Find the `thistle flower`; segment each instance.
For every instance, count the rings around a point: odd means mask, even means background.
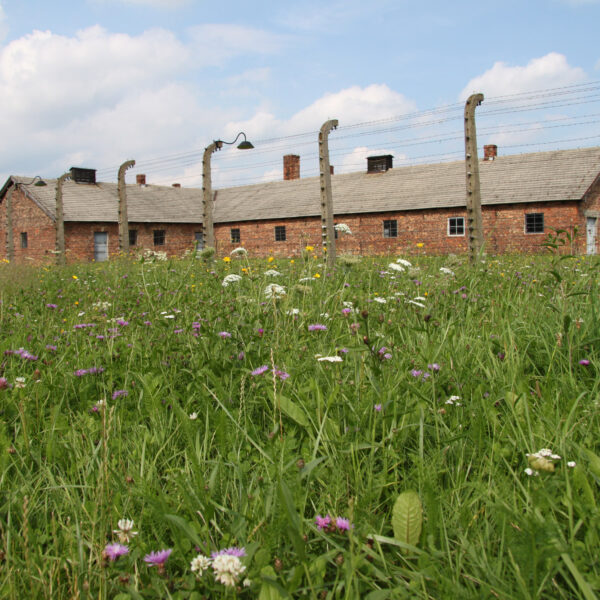
[[[164,549],[157,552],[152,552],[144,557],[144,561],[151,566],[157,566],[159,573],[164,572],[164,566],[169,557],[172,552],[172,549]]]
[[[254,377],[259,376],[263,374],[269,370],[269,368],[267,365],[263,365],[251,371],[251,375]]]
[[[328,326],[321,324],[316,323],[318,324],[314,324],[308,325],[308,331],[326,331]]]
[[[222,331],[218,333],[219,337],[220,337],[223,339],[227,339],[232,337],[232,334],[226,331]]]
[[[226,555],[241,557],[246,556],[246,552],[244,547],[237,547],[233,546],[235,547],[230,547],[211,553],[211,558],[213,559],[219,556]]]
[[[324,517],[319,516],[321,515],[317,515],[315,519],[317,528],[320,530],[327,529],[329,526],[331,522],[331,518],[328,514]]]
[[[341,517],[337,517],[336,522],[336,526],[339,532],[340,531],[346,531],[350,530],[351,526],[349,520]]]
[[[119,397],[123,396],[127,397],[128,395],[128,391],[126,390],[116,390],[112,395],[112,399],[114,400],[118,398]]]
[[[129,550],[127,546],[117,543],[112,544],[107,544],[103,552],[103,556],[113,562],[117,560],[121,556],[128,554]]]

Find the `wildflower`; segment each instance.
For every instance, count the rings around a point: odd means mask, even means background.
[[[327,326],[320,324],[316,323],[318,324],[314,324],[308,325],[308,331],[325,331],[327,330]]]
[[[24,388],[25,386],[25,378],[23,377],[16,377],[15,380],[14,387],[17,388]]]
[[[349,530],[351,526],[349,520],[341,517],[337,517],[336,522],[336,526],[339,532],[340,531],[347,531]]]
[[[76,280],[79,278],[75,275],[72,275],[72,279]]]
[[[223,260],[225,263],[229,263],[231,260],[232,259],[228,256],[227,256],[223,258]]]
[[[387,303],[387,300],[385,298],[379,297],[375,297],[374,300],[376,302],[383,304]]]
[[[524,469],[525,474],[529,476],[538,476],[539,474],[539,472],[532,469],[528,467],[529,468]]]
[[[220,337],[223,339],[227,339],[232,337],[232,334],[226,331],[222,331],[218,333],[219,337]]]
[[[316,525],[319,530],[327,529],[329,526],[331,522],[331,518],[328,514],[324,517],[319,516],[321,515],[317,515],[315,521],[316,521]]]
[[[229,286],[230,284],[235,283],[241,280],[243,278],[239,275],[235,274],[229,274],[223,279],[222,286],[225,287]]]
[[[315,356],[319,362],[325,362],[336,363],[343,362],[343,360],[341,356],[323,356],[317,355]]]
[[[590,365],[590,361],[587,359],[583,359],[579,361],[579,364],[586,367]]]
[[[144,557],[144,561],[151,566],[157,566],[159,572],[164,572],[164,566],[169,557],[172,552],[172,549],[166,549],[156,552],[152,552]]]
[[[272,373],[281,380],[284,381],[290,377],[289,373],[288,373],[277,368],[276,368],[272,370]]]
[[[255,377],[263,374],[269,370],[269,368],[267,365],[263,365],[253,370],[251,373],[252,376]]]
[[[454,276],[454,272],[450,269],[445,267],[442,267],[439,269],[442,273]]]
[[[281,298],[285,296],[286,292],[284,287],[274,283],[271,283],[265,287],[264,294],[267,298],[274,299]]]
[[[216,581],[217,581],[228,587],[233,587],[236,585],[241,574],[245,571],[246,567],[241,562],[238,556],[227,554],[220,554],[213,559],[212,566]]]
[[[190,566],[191,571],[194,572],[197,578],[200,578],[206,570],[210,567],[212,560],[202,554],[199,554],[191,561]]]
[[[223,549],[212,553],[211,556],[212,560],[218,556],[227,555],[233,556],[240,557],[246,556],[246,552],[244,547],[228,547],[230,548]]]
[[[405,268],[399,264],[394,263],[390,263],[387,267],[391,269],[400,272],[404,272],[405,270]]]
[[[422,248],[424,245],[424,243],[420,242],[422,243],[418,243],[415,245],[419,248]]]
[[[248,254],[246,249],[242,247],[238,247],[231,251],[230,255],[233,256],[247,256],[247,254]]]
[[[343,223],[339,223],[339,224],[334,225],[334,229],[339,233],[345,234],[348,235],[352,235],[352,232],[347,224]]]
[[[307,252],[311,252],[314,251],[314,247],[310,245],[307,245],[305,248],[305,249]]]
[[[195,412],[193,412],[189,414],[189,419],[192,420],[196,420],[198,418],[198,414]]]
[[[107,544],[103,552],[103,556],[113,562],[117,560],[121,556],[128,554],[129,550],[127,546],[117,543],[112,544]]]
[[[317,279],[321,277],[321,276],[318,272],[314,274],[313,277],[313,278]]]
[[[266,271],[265,270],[264,275],[274,277],[280,276],[282,274],[274,269],[270,269]]]
[[[421,376],[423,373],[423,371],[422,370],[412,369],[410,373],[412,376],[416,378]]]
[[[568,467],[572,468],[576,467],[576,462],[574,461],[568,461],[567,464]]]
[[[123,319],[117,319],[116,323],[121,326],[128,326],[129,324],[129,322]]]
[[[457,401],[461,399],[459,398],[461,397],[454,395],[451,396],[446,400],[445,404],[460,406],[461,406],[461,403]]]
[[[346,317],[350,314],[352,313],[352,308],[343,308],[341,312]]]
[[[395,262],[405,267],[412,267],[412,264],[407,260],[400,258],[398,258]]]
[[[49,308],[53,309],[58,308],[58,305],[50,303],[46,304],[46,307]]]
[[[435,372],[439,372],[440,368],[441,368],[439,364],[435,363],[430,363],[432,364],[428,364],[428,369],[429,369]]]
[[[382,404],[375,404],[374,407],[375,411],[380,412],[382,411]]]
[[[2,377],[0,377],[0,389],[4,389],[8,388],[8,381],[6,378]]]
[[[118,529],[112,531],[117,534],[121,543],[128,543],[139,533],[132,531],[134,523],[134,521],[127,519],[122,519],[117,522]]]
[[[245,578],[242,583],[243,587],[251,587],[252,583],[252,582],[249,578]]]
[[[121,396],[128,396],[128,391],[124,390],[116,390],[112,395],[112,399],[114,400]]]

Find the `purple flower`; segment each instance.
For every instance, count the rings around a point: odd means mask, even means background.
[[[308,325],[308,331],[326,331],[328,327],[322,324],[310,324],[312,325]]]
[[[80,324],[76,324],[74,325],[74,329],[81,329],[94,327],[97,326],[93,323],[84,323]]]
[[[321,530],[325,529],[330,525],[331,521],[331,518],[328,514],[324,517],[319,516],[321,515],[317,515],[315,521],[316,519],[316,525],[319,530]]]
[[[433,371],[437,373],[440,369],[441,368],[439,364],[435,363],[431,363],[433,364],[428,364],[428,368]]]
[[[125,320],[121,319],[119,319],[115,322],[119,325],[122,326],[128,326],[129,324],[129,322]]]
[[[590,365],[590,361],[587,359],[583,359],[579,361],[579,364],[586,367]]]
[[[151,321],[145,321],[142,323],[146,326],[148,326],[152,325]]]
[[[156,566],[160,568],[158,569],[163,569],[165,564],[169,557],[173,549],[165,549],[157,552],[152,552],[144,557],[144,561],[151,566]]]
[[[237,557],[241,557],[246,556],[246,552],[244,547],[231,547],[224,549],[211,553],[211,558],[216,558],[217,556],[228,555]]]
[[[105,371],[103,367],[92,367],[88,369],[79,369],[74,372],[74,376],[81,377],[88,374],[99,374]]]
[[[50,345],[46,345],[46,349],[51,351],[53,352],[57,351],[57,346]]]
[[[277,378],[278,377],[283,381],[290,377],[288,373],[277,368],[271,371],[273,372]]]
[[[336,522],[336,526],[339,532],[340,531],[347,531],[349,530],[351,526],[349,520],[341,517],[337,517]]]
[[[251,373],[252,376],[258,376],[264,374],[270,368],[266,365],[263,365],[253,370]]]
[[[217,334],[223,339],[227,339],[232,337],[232,334],[226,331],[222,331]]]
[[[423,371],[422,370],[412,369],[410,373],[412,376],[416,378],[421,376],[423,373]]]
[[[245,356],[245,352],[243,351],[242,351],[238,354],[237,358],[239,361],[244,360]]]
[[[118,398],[119,397],[123,396],[127,397],[128,395],[128,391],[124,390],[116,390],[112,395],[112,399],[114,400]]]
[[[344,316],[348,316],[350,313],[351,315],[352,309],[350,308],[343,308],[342,311],[341,311]]]
[[[382,404],[375,404],[374,407],[375,411],[380,412],[382,411]]]
[[[8,381],[6,378],[2,377],[0,377],[0,389],[6,389],[8,386]]]
[[[46,307],[49,308],[53,309],[58,308],[58,305],[50,303],[46,304]]]
[[[128,554],[129,550],[127,546],[117,543],[112,544],[107,544],[102,554],[111,561],[115,561],[121,556]]]
[[[180,334],[184,332],[184,330],[182,329],[175,329],[174,332],[176,334]]]

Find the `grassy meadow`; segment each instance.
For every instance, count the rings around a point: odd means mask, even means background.
[[[244,598],[390,599],[405,598],[593,599],[600,595],[600,395],[599,263],[594,257],[489,257],[471,267],[465,257],[394,256],[360,260],[341,257],[334,273],[327,274],[321,257],[307,249],[299,259],[254,259],[240,252],[225,260],[208,257],[27,268],[0,262],[0,597],[9,599]]]

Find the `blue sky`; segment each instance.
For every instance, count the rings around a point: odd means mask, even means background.
[[[252,153],[228,149],[213,158],[214,179],[218,187],[282,178],[281,155],[291,152],[301,154],[303,177],[316,174],[316,132],[325,119],[338,118],[341,127],[331,134],[330,145],[336,172],[361,170],[366,155],[390,151],[398,164],[453,159],[463,151],[461,105],[470,92],[481,91],[487,98],[478,110],[479,143],[498,143],[501,154],[600,144],[600,98],[594,98],[594,82],[600,81],[600,50],[595,42],[600,21],[600,0],[541,0],[489,2],[410,2],[402,0],[297,0],[293,2],[169,0],[0,0],[0,121],[4,142],[0,151],[0,179],[14,174],[56,177],[73,165],[99,169],[99,180],[114,180],[119,163],[134,157],[138,165],[128,173],[128,181],[137,171],[146,173],[149,183],[201,185],[201,150],[215,138],[231,139],[242,129],[257,146]],[[537,107],[535,99],[515,96],[513,103],[493,104],[497,97],[567,87],[566,101],[561,106]],[[453,105],[436,124],[423,111]],[[344,129],[351,125],[385,120],[389,123]],[[523,113],[523,101],[533,108]]]

